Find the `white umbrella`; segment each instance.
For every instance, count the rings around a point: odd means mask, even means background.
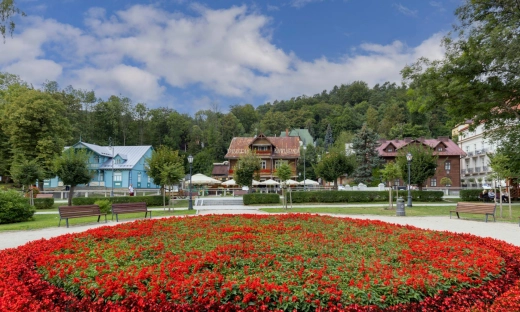
[[[286,179],[285,184],[289,186],[295,185],[299,185],[299,182],[291,179],[287,180]]]
[[[232,186],[237,185],[234,179],[233,179],[226,181],[222,183],[222,185],[227,186]]]
[[[320,184],[316,181],[310,180],[311,179],[307,179],[298,183],[301,185],[318,185]]]
[[[205,184],[209,185],[214,184],[221,184],[221,182],[220,181],[207,176],[203,174],[199,173],[199,174],[192,175],[191,179],[191,183],[197,185],[201,185]]]
[[[252,186],[256,186],[261,185],[261,182],[254,180],[252,180]]]
[[[262,185],[271,186],[275,185],[279,185],[280,183],[275,181],[271,179],[269,179],[267,180],[259,183]]]

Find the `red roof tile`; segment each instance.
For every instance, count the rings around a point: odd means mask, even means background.
[[[434,155],[445,156],[465,156],[466,154],[457,144],[450,139],[446,137],[440,137],[436,139],[420,139],[410,140],[406,139],[386,140],[380,140],[381,145],[376,149],[381,157],[396,157],[399,150],[408,145],[412,143],[421,143],[426,145],[434,149],[442,142],[446,147],[441,152],[434,150]],[[393,144],[397,151],[391,152],[385,151],[389,144]]]
[[[275,158],[299,158],[300,154],[299,137],[268,137],[260,136],[256,138],[246,137],[237,137],[233,138],[231,142],[227,153],[224,158],[237,158],[243,154],[245,154],[250,147],[255,141],[260,140],[267,140],[274,148],[274,152],[271,156]]]

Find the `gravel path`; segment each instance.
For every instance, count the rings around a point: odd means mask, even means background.
[[[379,220],[391,223],[405,225],[410,225],[425,229],[454,232],[459,233],[468,233],[484,237],[489,237],[505,241],[520,247],[520,228],[518,224],[489,222],[459,219],[451,219],[447,216],[423,217],[409,217],[362,215],[332,215],[338,217],[344,217],[362,219]],[[121,222],[109,221],[106,225],[105,223],[65,227],[57,227],[26,231],[20,231],[0,232],[0,249],[13,248],[34,240],[45,238],[47,239],[69,233],[73,233],[82,232],[89,229],[107,225],[111,226],[123,223]],[[234,207],[231,209],[216,209],[212,207],[204,207],[204,210],[198,210],[198,215],[217,214],[268,214],[255,208],[242,209],[238,207]]]

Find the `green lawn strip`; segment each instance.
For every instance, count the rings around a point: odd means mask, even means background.
[[[59,214],[35,214],[32,221],[21,222],[17,223],[0,225],[0,232],[8,231],[31,230],[53,227],[58,227],[59,219]],[[185,215],[195,214],[196,210],[173,210],[167,211],[152,211],[152,217],[170,216]],[[93,224],[97,224],[97,217],[85,217],[83,218],[75,218],[69,219],[69,226]],[[144,213],[133,213],[129,214],[119,214],[119,220],[144,219]],[[61,226],[65,228],[65,220],[61,220]],[[112,215],[108,213],[107,218],[110,222]],[[100,223],[104,223],[104,217],[102,217]],[[115,216],[114,221],[115,223]]]
[[[383,207],[324,207],[302,208],[288,208],[287,210],[283,208],[260,208],[261,211],[272,213],[324,213],[333,214],[356,215],[370,215],[395,216],[396,214],[394,205],[394,210],[386,209]],[[449,217],[450,211],[455,209],[455,206],[425,206],[415,205],[412,207],[405,207],[406,216],[445,216]],[[505,204],[503,207],[503,218],[500,217],[500,210],[498,206],[495,215],[497,222],[501,222],[518,223],[518,217],[520,217],[520,205],[512,205],[512,212],[513,218],[509,219],[509,208]],[[481,214],[460,213],[461,220],[462,219],[485,221],[485,216]],[[452,213],[452,218],[457,218],[456,214]],[[488,217],[488,221],[493,220],[492,217]]]

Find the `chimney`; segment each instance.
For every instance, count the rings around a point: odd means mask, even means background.
[[[289,137],[289,130],[290,129],[286,128],[285,133],[286,133],[286,137]]]
[[[425,137],[420,137],[416,139],[418,140],[416,141],[423,142],[425,141]]]
[[[443,142],[447,142],[449,141],[449,137],[445,136],[440,136],[439,135],[438,140]]]
[[[412,138],[408,137],[405,137],[404,140],[407,144],[408,143],[412,141]]]

